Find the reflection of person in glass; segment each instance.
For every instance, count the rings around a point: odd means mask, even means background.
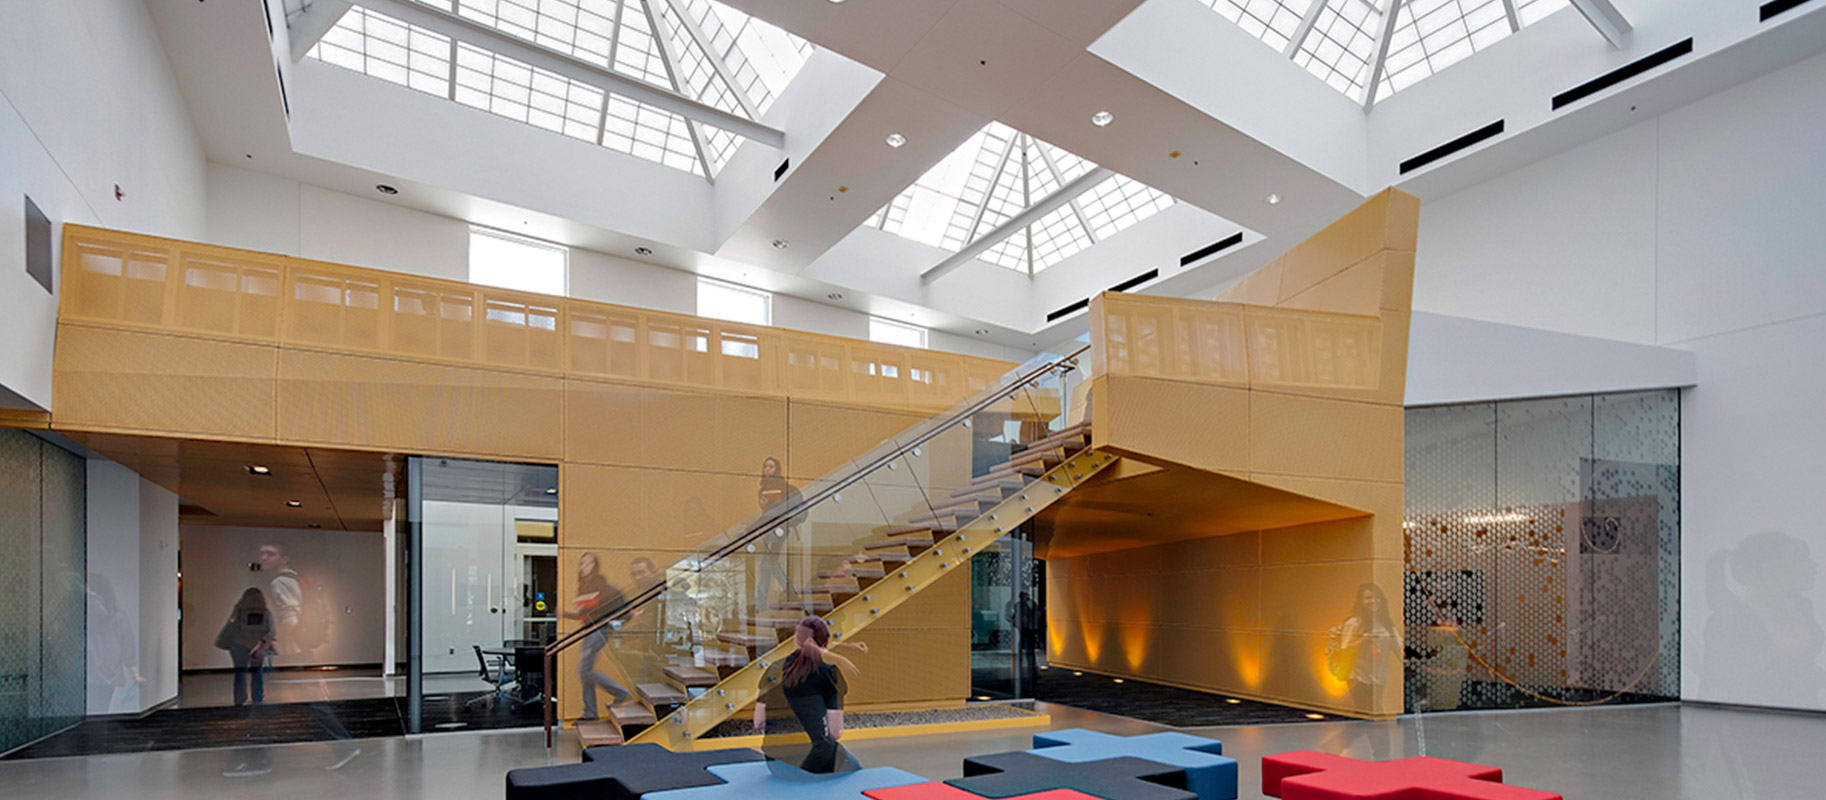
[[[1385,594],[1380,587],[1367,583],[1360,585],[1350,617],[1333,630],[1334,652],[1329,653],[1333,672],[1347,677],[1352,707],[1364,713],[1378,713],[1382,706],[1381,698],[1391,672],[1402,664],[1402,639],[1390,615]],[[1367,730],[1374,756],[1379,759],[1388,756],[1388,730]]]
[[[256,704],[264,702],[263,663],[272,650],[275,640],[275,625],[264,594],[258,589],[249,587],[237,602],[215,641],[217,647],[228,651],[234,668],[233,687],[234,706],[244,706],[248,701],[250,676],[252,701]]]
[[[88,608],[87,652],[89,708],[105,707],[108,713],[140,712],[139,688],[146,682],[138,668],[137,618],[121,607],[110,581],[102,574],[90,573],[87,584]]]
[[[762,616],[772,603],[775,580],[779,582],[783,590],[790,595],[793,583],[787,571],[785,556],[790,550],[790,543],[804,519],[803,513],[782,522],[755,541],[757,556],[756,573],[755,613]],[[763,461],[757,498],[759,507],[763,515],[773,510],[783,510],[797,506],[802,500],[801,492],[784,478],[781,462],[770,455]]]
[[[1703,627],[1706,651],[1701,674],[1701,686],[1709,692],[1758,695],[1779,702],[1817,703],[1826,696],[1826,671],[1818,662],[1826,640],[1808,593],[1814,588],[1818,566],[1806,541],[1780,532],[1768,531],[1747,536],[1736,548],[1712,553],[1706,566],[1706,601],[1711,613]]]
[[[809,747],[799,767],[807,773],[823,774],[860,768],[838,745],[843,733],[842,697],[845,690],[845,677],[859,674],[851,660],[830,651],[830,628],[821,617],[809,616],[800,620],[794,631],[796,650],[779,663],[770,677],[772,687],[760,702],[755,703],[754,726],[757,731],[766,731],[768,701],[787,705],[809,739]],[[869,651],[866,644],[854,642],[845,644],[865,653]]]
[[[625,597],[602,576],[598,557],[593,553],[585,553],[579,559],[577,592],[564,616],[581,621],[587,626],[597,623],[626,604]],[[583,712],[581,720],[588,721],[598,719],[597,688],[609,691],[617,704],[632,697],[629,691],[597,668],[598,659],[608,644],[611,627],[619,627],[620,619],[587,634],[580,648],[578,671],[582,689]]]
[[[274,652],[289,656],[307,653],[313,648],[303,639],[301,627],[304,605],[304,590],[301,575],[291,567],[289,555],[280,543],[266,543],[258,549],[258,563],[262,572],[270,575],[271,609],[275,617],[276,633]]]
[[[1037,676],[1037,655],[1044,642],[1045,621],[1042,611],[1029,592],[1021,591],[1017,598],[1008,603],[1006,611],[1010,626],[1019,633],[1016,651],[1016,667],[1029,687]]]

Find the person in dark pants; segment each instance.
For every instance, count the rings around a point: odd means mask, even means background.
[[[577,594],[565,616],[582,621],[586,626],[594,624],[626,604],[625,597],[601,575],[599,557],[594,553],[585,553],[579,558]],[[609,692],[617,703],[627,700],[632,696],[627,689],[597,668],[598,659],[609,645],[611,629],[620,627],[616,621],[587,634],[580,649],[578,667],[583,705],[582,721],[598,720],[597,690],[601,689]]]
[[[1029,592],[1022,591],[1016,600],[1011,600],[1006,609],[1010,626],[1019,632],[1015,656],[1015,667],[1020,675],[1027,694],[1031,694],[1032,688],[1038,675],[1038,653],[1044,648],[1045,620],[1041,609]]]
[[[802,771],[815,775],[854,770],[861,766],[838,745],[843,733],[842,698],[845,686],[845,676],[858,674],[853,662],[830,651],[830,631],[827,623],[818,616],[806,616],[795,627],[794,638],[798,649],[780,662],[770,677],[771,688],[762,701],[755,704],[754,725],[757,731],[766,732],[768,701],[786,704],[809,739],[800,749],[764,747],[770,760],[797,761]],[[869,652],[866,643],[845,643],[863,653]]]
[[[252,701],[256,704],[264,702],[263,664],[275,641],[275,627],[263,593],[257,588],[249,587],[242,595],[215,641],[217,647],[228,651],[234,667],[233,690],[234,706],[247,705],[249,694],[249,679],[251,675]]]

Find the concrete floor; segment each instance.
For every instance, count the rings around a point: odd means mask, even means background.
[[[402,675],[382,676],[378,668],[351,668],[335,670],[276,670],[265,675],[265,703],[276,704],[390,697],[404,697],[407,692],[406,677]],[[174,707],[193,708],[227,706],[233,703],[233,674],[229,672],[187,673],[180,677],[179,701]],[[427,695],[491,690],[495,688],[473,673],[424,675],[424,689]]]
[[[1669,704],[1605,708],[1439,714],[1389,723],[1316,723],[1188,730],[1225,741],[1226,752],[1242,761],[1242,799],[1259,798],[1260,755],[1307,748],[1369,758],[1386,746],[1388,757],[1425,754],[1500,765],[1511,783],[1552,790],[1575,800],[1801,798],[1821,796],[1820,742],[1826,741],[1826,716]],[[247,759],[245,750],[206,750],[0,763],[0,784],[8,797],[178,799],[293,797],[500,798],[506,769],[579,760],[574,743],[547,752],[540,731],[443,734],[359,741],[363,753],[338,771],[325,770],[335,756],[327,743],[270,747],[271,774],[241,778],[223,777],[222,772]],[[937,780],[959,776],[964,756],[1026,749],[1033,729],[853,742],[851,748],[864,765],[893,765]],[[1164,729],[1131,719],[1049,706],[1054,728],[1083,727],[1127,735]]]

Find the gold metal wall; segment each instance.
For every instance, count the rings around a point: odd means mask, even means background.
[[[779,457],[796,483],[826,474],[906,428],[989,386],[1014,365],[1000,361],[492,288],[68,224],[54,378],[53,427],[77,433],[111,433],[550,463],[561,465],[561,591],[568,593],[580,553],[599,551],[605,576],[625,581],[628,560],[645,554],[663,567],[754,512],[761,461]],[[968,581],[963,592],[927,592],[881,627],[878,681],[858,687],[854,702],[960,701],[968,695]],[[918,632],[900,645],[897,629]]]
[[[1049,560],[1049,642],[1055,663],[1340,713],[1386,717],[1402,710],[1401,663],[1396,653],[1387,680],[1367,702],[1352,701],[1349,685],[1330,674],[1325,653],[1331,630],[1350,617],[1359,586],[1373,583],[1388,599],[1397,628],[1402,617],[1403,397],[1418,199],[1389,189],[1209,302],[1106,293],[1092,300],[1093,376],[1089,399],[1095,445],[1165,468],[1208,471],[1324,501],[1307,507],[1283,503],[1276,524],[1263,530]],[[1336,520],[1338,505],[1359,510],[1360,516]]]

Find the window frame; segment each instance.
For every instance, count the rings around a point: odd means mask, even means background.
[[[886,318],[870,315],[869,320],[869,338],[872,343],[883,344],[920,349],[930,349],[930,329],[925,327]],[[876,328],[878,324],[885,327],[917,332],[919,344],[915,345],[908,345],[900,342],[881,339],[876,336]]]
[[[696,290],[694,302],[695,316],[740,324],[773,327],[773,292],[702,276],[696,278]],[[704,302],[704,290],[706,286],[719,290],[758,297],[762,300],[763,320],[759,322],[742,319],[737,319],[705,313]]]

